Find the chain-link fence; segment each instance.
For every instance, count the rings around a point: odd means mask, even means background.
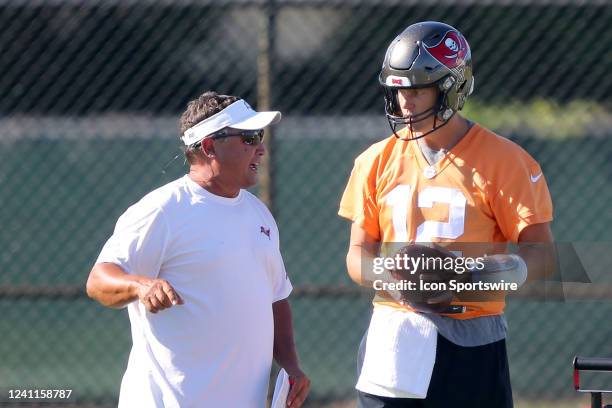
[[[542,164],[555,204],[554,230],[557,240],[601,244],[612,240],[612,115],[609,95],[612,91],[612,5],[608,0],[462,1],[246,1],[115,1],[5,0],[0,3],[0,247],[0,405],[9,404],[8,389],[57,388],[74,389],[70,402],[85,405],[114,405],[130,346],[129,325],[125,311],[107,310],[84,297],[83,289],[89,270],[118,216],[142,195],[186,172],[180,160],[164,166],[178,151],[176,120],[188,101],[208,89],[244,97],[256,107],[282,110],[284,119],[275,129],[270,147],[269,183],[260,191],[269,201],[280,227],[283,255],[296,290],[292,296],[297,340],[305,370],[313,380],[310,406],[353,398],[357,346],[370,316],[369,296],[355,291],[343,267],[350,225],[336,216],[339,199],[357,153],[389,133],[377,76],[387,44],[406,26],[420,20],[442,20],[460,29],[471,44],[477,86],[464,114],[517,141]],[[612,356],[609,292],[596,299],[546,302],[522,297],[508,302],[510,371],[517,400],[572,399],[571,359],[574,354]],[[604,281],[609,273],[604,266],[592,280]]]

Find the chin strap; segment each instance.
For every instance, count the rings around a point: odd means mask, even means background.
[[[385,111],[387,119],[393,133],[397,139],[404,141],[411,141],[420,139],[432,133],[446,125],[454,115],[456,112],[453,111],[451,115],[447,119],[442,121],[443,122],[440,126],[436,126],[439,119],[438,115],[445,109],[444,102],[445,93],[440,93],[437,101],[435,105],[428,109],[415,115],[412,115],[408,117],[399,117],[390,112],[389,109],[394,109],[394,102],[399,110],[399,105],[397,105],[397,97],[392,92],[386,94],[386,98],[395,99],[395,102],[390,101],[385,104]],[[434,123],[432,129],[419,136],[404,138],[400,137],[397,132],[397,126],[406,124],[410,131],[410,134],[414,134],[413,125],[427,119],[433,115],[434,117]]]
[[[440,129],[450,122],[450,118],[442,123],[440,126],[436,126],[436,121],[438,120],[437,115],[434,118],[434,124],[432,129],[426,132],[419,136],[413,137],[403,138],[398,135],[397,130],[397,126],[401,124],[409,125],[410,133],[412,134],[414,133],[412,125],[414,122],[403,123],[393,120],[387,115],[389,125],[395,137],[400,140],[405,141],[414,141],[422,138]]]

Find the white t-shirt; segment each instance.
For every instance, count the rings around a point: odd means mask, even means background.
[[[272,359],[274,329],[272,303],[287,297],[292,289],[280,254],[278,230],[274,219],[264,204],[249,192],[242,190],[236,198],[225,198],[211,194],[185,176],[150,193],[128,209],[118,220],[114,233],[106,243],[96,263],[114,262],[128,273],[166,279],[185,302],[152,315],[139,301],[128,304],[133,342],[128,364],[121,386],[119,407],[264,407]]]

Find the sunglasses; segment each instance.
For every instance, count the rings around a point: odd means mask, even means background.
[[[229,137],[240,136],[242,143],[247,145],[254,146],[260,145],[263,141],[264,137],[264,129],[250,130],[224,129],[211,135],[210,138],[215,139],[219,139]]]

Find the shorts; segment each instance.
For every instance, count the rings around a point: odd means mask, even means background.
[[[512,408],[513,404],[505,339],[485,345],[472,347],[463,347],[455,344],[438,334],[435,364],[426,399],[394,398],[376,396],[358,391],[358,408]],[[359,349],[358,364],[358,376],[363,364],[367,331],[363,338]]]

